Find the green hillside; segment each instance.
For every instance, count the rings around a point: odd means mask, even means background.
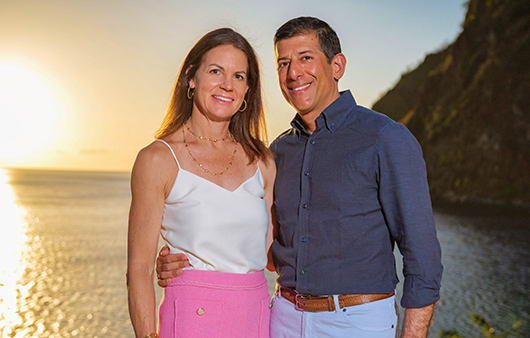
[[[415,69],[403,75],[398,83],[373,105],[373,109],[386,114],[406,125],[421,143],[427,165],[432,198],[454,201],[482,201],[521,203],[530,203],[530,0],[470,0],[462,32],[455,41],[442,51],[426,56],[425,61]]]

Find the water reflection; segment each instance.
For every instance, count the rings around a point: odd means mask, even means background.
[[[18,266],[16,275],[9,279],[13,283],[10,309],[7,313],[13,320],[0,322],[0,337],[13,338],[29,337],[52,338],[84,337],[91,338],[130,337],[133,333],[128,315],[125,283],[126,231],[126,217],[130,199],[127,173],[57,172],[53,171],[9,170],[2,173],[2,197],[0,206],[11,209],[18,206],[18,227],[23,236],[16,248],[7,250],[17,253],[14,265]],[[2,232],[0,236],[5,242],[16,243],[11,234],[6,240]],[[0,225],[6,224],[5,215],[0,211]],[[14,228],[13,224],[7,224],[10,228]],[[7,312],[1,307],[0,312]]]
[[[21,254],[27,240],[26,231],[27,227],[26,216],[26,210],[17,205],[16,197],[12,188],[9,183],[10,176],[8,171],[0,169],[0,278],[0,336],[4,337],[14,334],[16,326],[20,326],[25,319],[19,316],[19,307],[18,300],[27,297],[29,288],[32,286],[32,282],[23,285],[21,277],[26,267],[23,260],[21,258]],[[16,337],[22,337],[25,332],[17,332]]]
[[[128,314],[125,281],[127,216],[130,199],[128,173],[108,173],[0,170],[0,337],[78,338],[117,338],[134,336]],[[440,330],[456,329],[467,337],[476,337],[476,331],[468,318],[471,311],[482,315],[502,332],[516,320],[522,320],[521,337],[530,330],[530,222],[529,214],[520,215],[510,209],[503,208],[497,212],[475,212],[466,206],[463,211],[438,207],[435,215],[445,268],[442,284],[442,299],[430,337]],[[157,288],[159,300],[161,290]]]

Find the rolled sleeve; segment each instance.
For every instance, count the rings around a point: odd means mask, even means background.
[[[426,170],[420,145],[406,127],[400,124],[391,122],[382,129],[377,142],[375,161],[379,188],[378,194],[384,217],[392,237],[397,244],[403,258],[403,273],[405,278],[401,305],[406,308],[419,308],[435,303],[440,297],[441,280],[443,268],[441,262],[441,249],[437,238],[427,180]]]

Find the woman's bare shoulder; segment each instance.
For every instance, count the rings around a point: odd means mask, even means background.
[[[271,157],[268,158],[264,160],[259,160],[260,168],[260,169],[265,180],[267,185],[273,183],[276,175],[276,167],[274,159]]]
[[[152,143],[143,148],[139,151],[133,168],[133,172],[139,172],[144,174],[163,175],[161,176],[171,175],[179,170],[176,164],[171,151],[167,145],[162,142],[154,141]]]

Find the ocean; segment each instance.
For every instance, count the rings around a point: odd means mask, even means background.
[[[134,337],[127,309],[127,293],[125,285],[127,217],[130,199],[129,173],[51,171],[8,169],[0,169],[0,337],[106,337]],[[528,337],[530,328],[530,213],[511,208],[435,206],[435,217],[443,252],[444,276],[442,283],[442,298],[429,337],[435,337],[440,330],[457,330],[466,337],[480,336],[480,332],[469,320],[470,313],[474,312],[482,316],[500,332],[507,330],[515,321],[521,320],[520,337]],[[268,275],[271,293],[274,287],[274,273]],[[157,299],[161,297],[161,290],[157,287]]]

